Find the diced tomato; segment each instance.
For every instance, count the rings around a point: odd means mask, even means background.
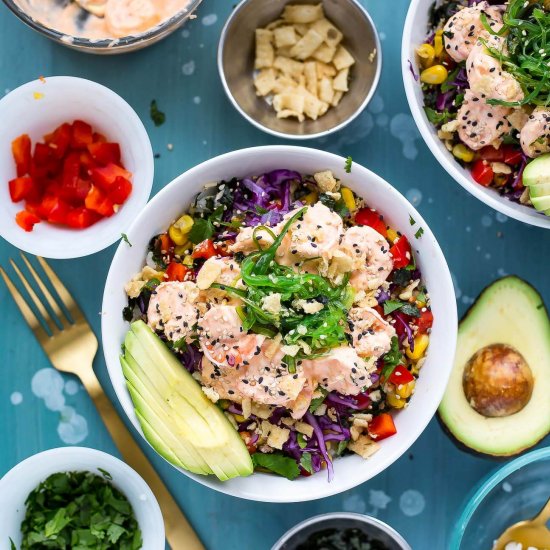
[[[375,309],[380,316],[384,317],[385,313],[384,315],[383,307],[381,305],[377,305],[372,309]]]
[[[121,177],[117,177],[114,183],[108,192],[108,196],[111,201],[115,204],[122,205],[130,195],[132,191],[132,183],[125,178]]]
[[[209,259],[209,258],[217,255],[217,251],[212,240],[211,239],[207,239],[196,245],[192,253],[192,257],[195,259],[199,258],[202,259]]]
[[[9,181],[9,188],[10,196],[13,202],[18,202],[28,197],[32,193],[34,188],[34,184],[32,178],[26,176],[22,176]]]
[[[371,399],[367,393],[361,393],[353,397],[353,399],[356,403],[360,410],[361,409],[366,409],[371,403]]]
[[[70,123],[65,123],[56,128],[53,133],[44,136],[44,141],[52,148],[55,157],[59,159],[63,158],[70,144],[72,132]]]
[[[393,264],[394,268],[398,269],[406,267],[410,263],[412,258],[410,245],[408,239],[403,235],[398,238],[390,249],[391,254],[393,259]]]
[[[487,146],[483,148],[478,152],[479,158],[485,160],[489,162],[503,162],[503,148],[496,149],[492,146]]]
[[[488,162],[503,162],[510,166],[514,166],[520,164],[523,158],[521,150],[516,146],[510,144],[506,144],[497,149],[491,146],[487,146],[480,150],[478,154],[479,158]]]
[[[515,166],[521,163],[523,158],[522,151],[516,147],[512,145],[506,145],[502,147],[503,151],[503,162],[510,166]]]
[[[90,210],[84,207],[80,207],[72,209],[68,214],[66,222],[68,226],[77,229],[81,229],[86,228],[94,224],[101,219],[101,216],[97,213]]]
[[[474,164],[471,171],[472,178],[479,184],[484,186],[488,186],[493,181],[494,173],[492,168],[490,164],[486,161],[479,159]]]
[[[369,424],[368,431],[370,436],[377,441],[381,440],[396,434],[397,432],[393,419],[391,415],[387,413],[382,413],[381,415],[375,416]]]
[[[27,232],[32,231],[35,224],[41,221],[39,217],[35,214],[25,210],[22,210],[15,215],[16,222],[21,228]]]
[[[406,367],[402,365],[397,365],[388,379],[393,384],[397,386],[401,384],[407,384],[415,379],[411,373]]]
[[[92,185],[91,189],[85,199],[85,207],[98,213],[105,217],[109,217],[114,214],[114,206],[112,202],[98,187]]]
[[[88,150],[94,161],[103,166],[112,163],[119,164],[121,159],[121,151],[118,143],[96,142],[88,145]]]
[[[118,177],[122,177],[129,181],[131,180],[131,173],[119,166],[113,163],[110,163],[105,166],[96,168],[91,170],[91,175],[92,181],[104,191],[108,191]]]
[[[355,222],[359,225],[366,225],[371,227],[377,231],[386,238],[387,236],[387,229],[381,215],[375,211],[368,208],[361,208],[356,214],[355,218]]]
[[[31,166],[31,142],[30,138],[27,134],[23,134],[12,141],[11,148],[12,146],[12,153],[16,164],[17,176],[20,177],[29,174]]]
[[[427,311],[422,311],[416,323],[418,328],[418,331],[423,333],[427,332],[427,330],[431,328],[433,323],[433,313],[429,310],[425,310]]]
[[[181,282],[184,281],[187,274],[190,271],[189,268],[182,264],[177,262],[171,262],[168,266],[165,272],[168,281],[177,281]]]
[[[93,142],[93,136],[92,127],[87,123],[79,120],[75,120],[72,125],[72,131],[70,144],[73,149],[83,149]]]
[[[242,431],[238,433],[245,444],[249,453],[253,454],[257,449],[256,445],[251,442],[254,440],[252,435],[251,432],[247,431]],[[258,438],[256,436],[256,442]]]

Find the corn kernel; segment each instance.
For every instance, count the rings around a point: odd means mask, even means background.
[[[433,46],[429,44],[423,44],[417,48],[416,52],[419,58],[421,64],[423,68],[427,68],[433,65],[435,57],[435,52]]]
[[[346,207],[351,211],[355,211],[356,205],[355,198],[353,193],[350,189],[346,187],[342,187],[340,190],[341,195]]]
[[[406,354],[409,358],[413,360],[417,360],[421,358],[424,354],[428,346],[429,342],[429,336],[425,334],[420,334],[415,337],[414,342],[414,351],[411,351],[410,348],[406,348]]]
[[[186,234],[189,233],[194,224],[194,220],[191,216],[186,214],[186,215],[181,216],[173,225],[180,229],[182,233]]]
[[[467,163],[472,162],[474,156],[474,152],[464,145],[464,144],[460,143],[454,146],[452,150],[453,155],[457,158]]]
[[[390,229],[387,230],[387,236],[389,241],[393,243],[398,237],[398,235],[396,231],[390,228]]]
[[[314,191],[303,197],[303,200],[306,204],[311,205],[316,203],[318,199],[318,193]]]
[[[415,381],[411,381],[406,384],[402,384],[397,387],[396,390],[396,394],[400,396],[402,399],[406,399],[411,396],[415,387]]]
[[[175,222],[170,226],[169,231],[169,235],[173,242],[177,245],[184,245],[187,240],[187,235],[193,226],[194,222],[192,217],[188,215],[183,215]]]
[[[187,241],[187,234],[183,233],[180,229],[173,224],[169,228],[168,232],[171,240],[176,244],[174,245],[180,246],[184,245]]]
[[[442,55],[443,51],[443,30],[439,29],[441,30],[436,31],[434,39],[434,50],[435,56],[439,58]]]
[[[504,185],[508,182],[508,178],[507,174],[497,173],[495,173],[493,179],[493,184],[499,187]]]
[[[244,416],[236,414],[233,415],[235,419],[238,423],[246,422],[244,421],[246,420]]]
[[[194,260],[192,256],[188,254],[187,255],[186,254],[182,260],[182,262],[183,264],[189,267],[193,266],[194,262]],[[189,250],[191,246],[191,244],[190,243],[189,248],[186,249]]]
[[[406,403],[406,400],[401,398],[397,395],[393,393],[390,393],[386,395],[386,402],[392,407],[398,409],[400,409],[404,407]]]
[[[434,85],[441,84],[447,79],[448,75],[448,71],[444,66],[439,64],[440,65],[435,65],[426,69],[421,72],[420,77],[421,81],[425,83]]]

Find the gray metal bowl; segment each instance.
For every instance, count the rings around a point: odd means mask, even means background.
[[[235,108],[250,122],[263,131],[279,137],[294,139],[309,139],[324,136],[343,128],[358,116],[367,105],[374,94],[380,77],[382,58],[379,36],[370,16],[357,0],[321,0],[326,16],[341,30],[344,36],[343,43],[357,61],[351,70],[350,88],[336,108],[332,108],[315,121],[309,120],[301,122],[291,119],[278,119],[275,112],[265,99],[257,96],[253,85],[254,37],[255,29],[263,27],[279,17],[286,4],[297,4],[318,3],[320,0],[243,0],[234,10],[224,26],[218,48],[218,68],[225,91]],[[376,52],[372,60],[372,51]]]
[[[321,529],[332,528],[357,528],[386,544],[389,550],[411,550],[410,546],[403,538],[400,534],[388,525],[375,518],[355,513],[331,513],[315,516],[300,523],[283,535],[273,546],[271,550],[294,550],[300,544],[306,541],[309,536]]]

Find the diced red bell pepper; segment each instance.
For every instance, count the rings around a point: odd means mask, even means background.
[[[371,227],[377,231],[386,238],[387,236],[387,229],[382,217],[379,213],[368,208],[361,208],[356,214],[355,218],[355,222],[359,225],[366,225]]]
[[[408,239],[403,235],[398,238],[390,249],[391,254],[393,259],[393,264],[394,268],[398,269],[406,267],[410,263],[412,258],[410,245]]]
[[[479,158],[488,162],[503,162],[510,166],[514,166],[520,164],[523,158],[522,153],[518,146],[515,146],[510,144],[506,144],[497,149],[491,146],[487,146],[480,150],[478,154]]]
[[[97,187],[92,185],[90,190],[84,201],[85,207],[98,213],[105,217],[109,217],[114,214],[114,206],[111,200]]]
[[[97,213],[84,207],[78,207],[80,208],[75,208],[70,211],[67,216],[66,222],[69,227],[76,229],[83,229],[88,227],[94,224],[101,219],[101,216]]]
[[[102,134],[97,132],[94,132],[93,135],[93,142],[96,143],[103,143],[107,142],[107,138]]]
[[[94,160],[91,154],[87,151],[81,151],[79,155],[80,165],[80,173],[82,177],[89,177],[90,171],[98,166]]]
[[[217,255],[217,251],[212,240],[211,239],[207,239],[196,245],[192,253],[192,257],[195,259],[208,259],[212,257]]]
[[[474,164],[471,171],[472,178],[481,185],[485,186],[489,186],[493,180],[494,174],[493,170],[490,164],[486,161],[479,159]]]
[[[119,166],[113,163],[110,163],[105,166],[92,169],[91,174],[92,181],[104,191],[108,191],[115,182],[118,177],[122,177],[129,181],[131,180],[131,173]]]
[[[10,196],[13,202],[18,202],[26,198],[33,192],[34,188],[34,184],[32,178],[26,176],[21,177],[9,181],[9,188]]]
[[[478,152],[479,158],[488,162],[503,162],[503,157],[504,155],[502,147],[498,149],[492,146],[487,146],[483,148]]]
[[[382,413],[381,415],[375,416],[369,424],[368,431],[370,436],[377,441],[381,440],[396,434],[397,432],[393,419],[391,415],[387,413]]]
[[[395,368],[389,378],[389,382],[390,382],[396,386],[402,385],[403,384],[407,384],[415,379],[411,373],[406,367],[402,365],[395,366]]]
[[[358,395],[354,396],[353,395],[353,399],[356,403],[358,408],[361,409],[366,409],[371,403],[371,399],[367,393],[359,393]]]
[[[168,266],[165,272],[168,281],[176,281],[183,282],[188,272],[190,271],[189,268],[182,264],[177,262],[171,262]]]
[[[130,195],[132,191],[132,183],[125,178],[121,177],[117,177],[114,183],[108,192],[108,196],[111,201],[115,204],[122,205]]]
[[[433,323],[433,314],[430,310],[426,310],[421,312],[420,316],[416,322],[419,332],[423,333],[427,332],[427,330],[431,328]]]
[[[522,151],[518,148],[512,145],[506,145],[502,147],[503,149],[503,160],[507,165],[512,166],[517,166],[522,162],[523,158]]]
[[[85,180],[79,177],[77,177],[63,183],[59,191],[59,196],[74,206],[81,206],[85,200],[92,186],[91,182],[89,180]]]
[[[27,134],[23,134],[12,141],[11,148],[12,146],[12,152],[16,165],[17,176],[20,177],[29,174],[31,166],[31,142],[30,138]]]
[[[93,136],[92,127],[87,123],[79,120],[75,120],[72,125],[72,131],[70,144],[73,149],[83,149],[93,142]]]
[[[174,243],[171,240],[168,234],[167,235],[166,233],[159,236],[158,241],[159,251],[161,254],[165,254],[169,253],[172,248],[174,247]]]
[[[65,224],[70,208],[68,204],[55,195],[45,195],[39,208],[39,213],[41,217],[51,223],[61,224]]]
[[[72,129],[70,124],[64,123],[57,128],[50,134],[44,136],[44,141],[52,148],[54,156],[59,159],[63,158],[71,142]]]
[[[35,224],[40,222],[41,220],[37,215],[26,210],[22,210],[16,214],[15,220],[18,225],[24,230],[28,232],[32,231]]]
[[[94,161],[103,166],[104,166],[110,163],[119,164],[121,159],[121,151],[118,143],[96,142],[88,145],[88,150]]]
[[[383,308],[381,305],[377,305],[372,309],[375,309],[380,316],[384,317],[385,315]]]

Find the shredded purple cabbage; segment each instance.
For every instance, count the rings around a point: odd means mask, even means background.
[[[415,81],[417,81],[419,80],[419,76],[415,71],[412,63],[411,60],[408,60],[409,69]]]
[[[412,330],[409,325],[400,312],[396,312],[398,313],[394,313],[394,317],[403,327],[407,335],[407,338],[411,352],[414,351],[414,338]]]
[[[312,427],[319,446],[320,451],[327,465],[328,477],[329,482],[333,479],[334,473],[333,467],[332,460],[327,451],[325,443],[324,435],[318,423],[313,414],[308,411],[304,417],[305,419]]]

